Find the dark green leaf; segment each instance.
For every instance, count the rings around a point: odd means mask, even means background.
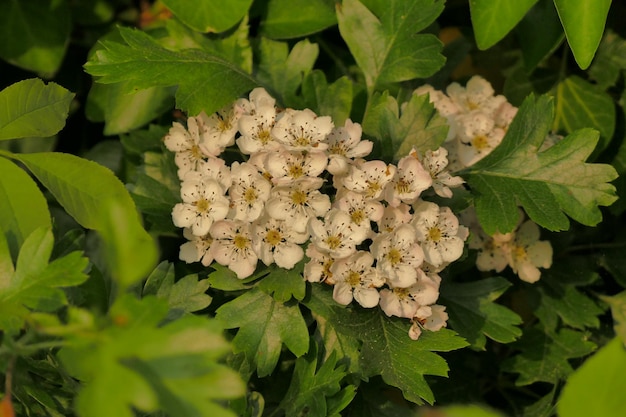
[[[517,25],[527,12],[538,0],[499,1],[497,2],[490,0],[471,0],[469,3],[473,28],[475,33],[476,41],[479,48],[484,50],[489,48],[499,41]]]
[[[554,0],[554,4],[556,8],[575,59],[581,69],[585,69],[589,66],[599,45],[604,31],[605,23],[609,10],[611,4],[611,0]]]
[[[552,0],[539,0],[525,15],[516,28],[516,33],[520,43],[524,60],[524,67],[527,73],[531,73],[537,66],[542,61],[554,52],[557,47],[561,44],[565,36],[555,9]]]
[[[418,77],[425,78],[435,73],[444,64],[445,58],[440,54],[442,43],[434,36],[429,34],[421,35],[416,33],[429,25],[443,11],[443,2],[434,0],[419,0],[415,1],[393,0],[385,1],[375,0],[367,1],[365,5],[357,0],[344,0],[337,8],[337,14],[340,31],[359,67],[363,71],[369,92],[388,83],[410,80]]]
[[[232,342],[234,353],[244,352],[247,362],[257,369],[257,374],[261,377],[271,374],[277,364],[283,343],[298,358],[308,351],[309,338],[307,327],[297,304],[284,304],[276,301],[270,296],[256,288],[253,289],[220,307],[216,313],[217,319],[221,321],[225,328],[239,328]]]
[[[64,88],[54,83],[44,84],[40,79],[27,79],[14,84],[0,91],[0,107],[2,111],[0,119],[0,140],[31,137],[47,137],[56,134],[64,127],[69,111],[69,107],[74,95]]]
[[[267,10],[264,18],[261,23],[261,33],[268,38],[279,39],[286,39],[302,37],[313,34],[333,25],[337,23],[333,0],[271,0],[267,2]]]
[[[278,302],[288,302],[292,297],[300,301],[305,297],[306,287],[306,283],[302,275],[304,264],[301,260],[293,269],[289,270],[272,265],[269,268],[268,274],[260,281],[258,287],[263,291],[272,296]]]
[[[446,306],[451,327],[463,337],[475,348],[485,350],[486,337],[501,343],[511,343],[523,333],[518,326],[522,322],[521,318],[511,310],[494,302],[498,298],[512,285],[505,278],[495,277],[469,283],[448,283],[444,280],[441,290],[441,299],[440,303]]]
[[[352,106],[353,92],[353,85],[349,78],[345,76],[341,77],[331,84],[328,84],[325,74],[319,70],[314,70],[306,75],[302,84],[302,95],[304,99],[304,106],[313,110],[319,115],[326,116],[331,116],[336,126],[342,126],[349,117]]]
[[[183,22],[195,30],[203,33],[210,32],[222,32],[232,27],[245,16],[253,0],[230,0],[226,2],[218,0],[195,0],[192,6],[185,0],[163,0],[163,3]]]
[[[92,75],[99,77],[97,81],[103,83],[114,83],[126,81],[129,89],[144,89],[149,87],[178,85],[176,96],[176,106],[194,115],[204,111],[210,114],[224,106],[243,93],[253,88],[257,84],[251,77],[239,68],[223,59],[200,50],[191,49],[178,52],[166,49],[158,45],[155,40],[145,33],[133,29],[120,28],[120,33],[126,44],[109,41],[101,41],[102,48],[97,51],[85,65],[85,69]]]
[[[626,344],[626,291],[623,291],[613,296],[602,296],[601,299],[605,302],[610,305],[613,318],[613,327],[618,338],[621,339],[622,343]]]
[[[501,144],[490,154],[468,169],[467,181],[476,194],[475,203],[479,220],[485,232],[492,234],[498,231],[504,233],[511,231],[516,227],[519,217],[517,205],[521,205],[532,220],[549,230],[566,230],[570,224],[565,214],[586,225],[596,225],[602,217],[598,205],[609,205],[615,201],[615,188],[607,182],[616,178],[616,172],[610,165],[583,163],[591,153],[598,139],[598,134],[590,129],[580,129],[545,151],[537,152],[548,132],[552,121],[553,107],[550,98],[543,96],[537,99],[531,96],[524,102]]]
[[[613,31],[608,29],[599,47],[596,55],[588,71],[590,77],[596,81],[600,89],[604,90],[615,85],[619,78],[620,72],[626,68],[626,41]]]

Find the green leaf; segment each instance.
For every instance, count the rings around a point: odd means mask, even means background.
[[[234,353],[245,352],[246,361],[256,367],[259,378],[271,374],[278,362],[283,343],[297,358],[308,352],[309,340],[307,327],[297,304],[290,303],[286,304],[278,302],[270,296],[255,287],[237,298],[221,306],[216,312],[216,318],[222,322],[225,328],[239,328],[232,342]]]
[[[509,309],[493,302],[498,298],[512,285],[506,279],[499,277],[493,277],[470,283],[448,283],[444,280],[441,290],[441,304],[445,305],[448,313],[450,326],[470,343],[473,348],[485,350],[486,337],[501,343],[510,343],[519,337],[523,333],[518,326],[522,321],[520,317]]]
[[[603,301],[610,305],[613,318],[613,326],[616,334],[621,341],[626,344],[626,291],[623,291],[613,296],[599,296]]]
[[[319,32],[337,23],[333,0],[271,0],[267,2],[267,7],[264,18],[261,23],[261,33],[268,38],[277,39],[286,39],[302,37]]]
[[[325,74],[319,70],[314,70],[305,76],[302,85],[302,95],[305,101],[304,106],[313,110],[319,115],[326,116],[331,116],[336,126],[342,126],[349,117],[352,106],[353,94],[353,84],[347,76],[341,77],[331,84],[328,84]]]
[[[568,329],[562,329],[558,332],[545,333],[543,329],[537,326],[525,330],[522,338],[513,345],[519,348],[521,352],[503,362],[503,370],[519,374],[515,385],[522,386],[541,381],[555,384],[560,380],[567,378],[574,371],[568,360],[585,356],[594,351],[597,345],[587,340],[587,336],[581,332]]]
[[[13,155],[22,162],[53,195],[71,216],[84,227],[98,231],[103,238],[109,259],[109,266],[114,277],[122,287],[141,279],[151,271],[157,259],[157,249],[150,235],[143,229],[134,204],[127,190],[111,171],[93,162],[72,155],[54,152]]]
[[[311,71],[319,53],[319,47],[305,39],[296,43],[289,52],[288,43],[275,41],[260,37],[259,50],[259,62],[257,76],[258,80],[265,86],[282,105],[299,107],[300,100],[296,96],[296,92],[302,83],[303,77]]]
[[[24,1],[0,0],[0,38],[6,41],[0,43],[0,57],[21,68],[50,77],[58,70],[62,62],[68,43],[71,28],[70,11],[65,0],[34,0]]]
[[[170,415],[231,417],[235,415],[218,405],[223,399],[237,398],[245,393],[245,386],[235,372],[217,362],[229,349],[217,323],[198,316],[188,315],[159,327],[168,310],[167,302],[151,296],[138,300],[127,294],[117,300],[110,310],[108,325],[100,329],[93,329],[91,335],[74,334],[67,346],[58,354],[66,368],[72,376],[85,382],[76,399],[76,409],[79,414],[86,417],[101,417],[108,416],[133,417],[135,409],[145,412],[153,412],[160,409]]]
[[[245,16],[253,0],[230,0],[226,2],[218,0],[195,0],[191,6],[187,0],[163,0],[163,2],[180,20],[198,32],[222,32],[232,27]]]
[[[39,79],[27,79],[14,84],[0,91],[0,107],[1,111],[0,126],[0,140],[31,137],[47,137],[56,134],[64,127],[69,111],[69,107],[74,95],[64,88],[52,82],[46,85]]]
[[[475,194],[475,204],[480,224],[488,234],[509,232],[515,228],[519,218],[518,205],[522,206],[531,219],[548,230],[566,230],[570,223],[565,214],[584,225],[595,225],[601,221],[602,216],[598,205],[609,205],[615,201],[615,188],[607,183],[617,177],[613,167],[602,164],[588,164],[584,162],[591,153],[598,139],[598,133],[590,129],[578,130],[547,150],[537,152],[549,131],[552,120],[553,110],[551,99],[545,95],[537,99],[531,96],[524,101],[501,144],[490,154],[468,169],[467,181]]]
[[[556,131],[563,131],[571,133],[578,129],[589,127],[599,130],[601,139],[594,152],[595,156],[606,147],[612,138],[615,127],[616,119],[614,102],[610,95],[584,80],[576,76],[570,76],[556,85],[556,116],[553,123],[552,129]]]
[[[554,0],[554,4],[556,8],[567,38],[575,59],[581,69],[586,69],[590,64],[600,43],[604,30],[605,24],[611,3],[611,0]]]
[[[38,228],[27,237],[21,248],[13,274],[8,277],[3,277],[0,283],[0,329],[13,333],[23,327],[24,321],[30,310],[43,311],[53,311],[68,303],[65,294],[60,288],[78,285],[86,280],[88,276],[84,273],[89,261],[79,252],[73,252],[49,263],[50,255],[52,251],[54,238],[50,228]],[[5,271],[9,265],[5,263]]]
[[[37,185],[26,172],[7,159],[0,157],[0,228],[7,242],[10,251],[9,258],[15,259],[20,248],[27,237],[38,227],[50,228],[52,224],[47,202]]]
[[[407,400],[420,404],[426,401],[431,404],[434,402],[434,396],[423,375],[447,376],[448,368],[446,361],[432,351],[448,351],[467,346],[466,342],[452,331],[444,329],[437,332],[424,331],[417,342],[407,336],[410,325],[407,319],[389,318],[378,309],[347,308],[336,305],[329,291],[313,285],[310,298],[305,298],[304,303],[313,313],[324,317],[336,332],[361,341],[362,345],[359,364],[361,377],[366,378],[380,374],[385,382],[402,390],[404,396]]]
[[[437,416],[444,417],[503,417],[503,415],[493,410],[477,405],[453,405],[455,406],[439,407],[436,410]]]
[[[345,0],[336,8],[340,32],[356,62],[364,74],[369,93],[379,87],[389,83],[427,77],[433,74],[446,62],[440,53],[442,44],[435,36],[428,34],[421,35],[416,33],[433,22],[442,11],[444,6],[443,1],[429,0],[418,0],[414,1],[396,0],[383,1],[379,0],[366,1],[368,7],[357,0]]]
[[[483,50],[487,49],[494,45],[499,41],[516,26],[528,11],[538,0],[497,1],[489,0],[471,0],[469,3],[472,23],[478,48]]]
[[[538,64],[553,53],[562,42],[565,36],[552,1],[553,0],[539,0],[525,15],[516,28],[516,34],[521,46],[524,63],[524,70],[529,74],[534,71]],[[517,4],[517,2],[508,2],[503,4]]]
[[[327,408],[327,398],[339,392],[341,388],[340,382],[346,375],[346,371],[342,366],[337,364],[337,357],[334,353],[318,366],[318,353],[315,343],[311,343],[308,354],[297,359],[289,387],[279,406],[287,416],[295,416],[305,414],[311,417],[325,417],[329,416]]]
[[[623,388],[626,383],[626,353],[623,342],[619,337],[614,339],[588,359],[567,381],[557,404],[557,409],[559,417],[610,416],[620,416],[626,408],[626,398],[623,394]]]
[[[127,81],[128,89],[143,89],[151,87],[179,85],[176,94],[176,107],[195,115],[204,110],[208,115],[228,104],[241,94],[253,88],[257,84],[251,77],[239,68],[223,59],[200,50],[192,49],[177,52],[166,49],[157,44],[155,40],[145,33],[138,30],[120,28],[120,33],[126,44],[109,41],[101,41],[102,49],[98,50],[85,65],[86,71],[97,78],[98,82],[107,84]]]
[[[619,78],[620,72],[626,68],[626,41],[613,31],[608,30],[601,42],[595,57],[588,71],[589,77],[596,81],[600,90],[605,90],[615,85]]]
[[[259,283],[258,287],[267,294],[272,295],[275,300],[283,303],[289,301],[292,297],[300,301],[305,297],[306,289],[306,282],[302,276],[302,272],[304,267],[304,261],[300,261],[293,269],[289,270],[275,266],[274,264],[269,267],[268,275],[263,278]]]
[[[377,139],[382,148],[383,160],[397,160],[409,154],[413,147],[421,152],[437,149],[446,138],[448,129],[446,119],[439,115],[429,100],[427,95],[420,96],[412,95],[409,101],[402,109],[401,115],[397,101],[386,92],[382,93],[375,93],[371,99],[363,121],[363,129],[366,134]]]
[[[184,314],[201,310],[207,307],[211,303],[212,299],[206,292],[210,285],[207,279],[198,280],[198,274],[190,274],[180,279],[175,282],[175,277],[174,264],[163,260],[148,277],[143,289],[143,295],[151,294],[163,299],[167,300],[170,308],[168,315],[168,319],[178,318]]]

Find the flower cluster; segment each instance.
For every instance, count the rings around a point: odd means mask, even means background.
[[[167,148],[174,153],[181,185],[181,202],[173,208],[172,218],[188,240],[180,249],[180,258],[187,262],[200,262],[207,267],[214,261],[231,269],[241,280],[255,272],[258,261],[290,269],[305,258],[304,280],[333,285],[333,299],[343,306],[355,301],[365,308],[380,306],[387,315],[411,319],[409,335],[417,340],[423,328],[434,331],[446,326],[447,314],[444,307],[435,304],[439,296],[440,271],[461,256],[468,232],[449,208],[421,199],[422,193],[432,187],[435,193],[443,197],[452,196],[450,188],[460,186],[464,180],[449,174],[446,148],[420,153],[414,150],[395,165],[378,160],[364,160],[372,149],[372,142],[362,139],[361,125],[348,120],[341,126],[335,126],[330,117],[317,115],[310,110],[278,109],[273,98],[264,89],[256,88],[249,96],[210,116],[203,113],[187,119],[187,127],[176,122],[164,139]],[[244,160],[228,165],[220,156],[225,149],[235,144]]]
[[[445,93],[427,85],[418,88],[414,93],[419,95],[428,94],[431,102],[442,116],[446,118],[450,128],[444,147],[449,152],[450,158],[449,170],[459,170],[471,166],[486,156],[500,144],[518,109],[512,105],[501,95],[494,95],[494,90],[488,81],[478,76],[473,76],[464,87],[455,82],[448,86]],[[540,229],[532,220],[523,221],[523,214],[520,215],[520,221],[515,231],[505,234],[487,235],[482,229],[473,210],[467,210],[462,214],[463,223],[469,227],[472,233],[468,247],[478,250],[477,268],[482,271],[494,270],[500,272],[508,265],[524,281],[533,283],[540,279],[541,272],[538,268],[550,268],[552,261],[552,248],[549,241],[539,241]],[[556,135],[549,135],[542,145],[542,149],[551,146],[561,138]]]

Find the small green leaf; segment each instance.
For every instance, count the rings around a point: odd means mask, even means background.
[[[580,68],[586,69],[590,64],[600,43],[604,30],[605,24],[611,3],[611,0],[554,0],[554,4],[556,8],[574,57]]]
[[[289,270],[272,265],[269,268],[268,275],[263,278],[259,283],[258,288],[272,296],[278,302],[288,302],[292,297],[300,301],[304,298],[306,290],[306,283],[302,276],[304,262],[300,261],[293,269]]]
[[[507,233],[515,228],[519,218],[518,205],[522,206],[533,221],[550,230],[566,230],[570,224],[565,214],[586,225],[594,225],[600,222],[602,215],[598,206],[609,205],[615,201],[615,188],[609,184],[618,175],[610,165],[584,163],[594,148],[599,135],[591,129],[580,129],[545,151],[537,152],[548,132],[552,121],[553,109],[551,98],[544,96],[537,99],[530,95],[521,106],[502,143],[490,154],[468,169],[467,181],[475,194],[475,204],[479,220],[484,230],[490,235],[496,232]]]
[[[615,332],[619,339],[621,339],[622,343],[626,344],[626,291],[623,291],[613,296],[601,296],[600,298],[610,306],[613,318],[614,325],[613,325]]]
[[[487,49],[494,45],[513,29],[520,21],[537,0],[496,1],[490,0],[470,0],[470,10],[472,23],[478,47],[483,50]]]
[[[594,351],[597,345],[587,340],[585,333],[568,329],[562,329],[558,332],[545,333],[540,327],[536,326],[525,330],[522,338],[513,345],[519,348],[522,352],[503,362],[503,370],[519,374],[515,385],[522,386],[541,381],[555,384],[560,380],[567,378],[574,371],[568,360],[585,356]]]
[[[509,309],[493,302],[498,298],[512,285],[505,278],[495,277],[469,283],[443,283],[441,290],[441,299],[440,303],[446,306],[449,317],[450,326],[470,343],[475,348],[485,350],[486,337],[501,343],[510,343],[519,337],[523,333],[518,326],[522,321],[520,317]]]
[[[302,37],[313,34],[336,24],[337,20],[334,8],[334,2],[331,0],[271,0],[267,2],[265,17],[261,23],[261,33],[268,38],[277,39],[288,39]]]
[[[379,87],[389,83],[427,77],[433,74],[446,62],[440,53],[442,44],[435,36],[428,34],[421,35],[416,33],[431,24],[442,11],[444,6],[442,1],[430,0],[418,0],[414,1],[392,0],[387,1],[371,0],[366,2],[368,7],[357,0],[345,0],[336,6],[340,33],[348,46],[359,67],[364,73],[367,86],[370,94]]]
[[[302,95],[305,101],[304,106],[313,110],[319,115],[326,116],[331,116],[336,126],[342,126],[349,117],[352,106],[353,96],[353,84],[347,76],[343,76],[331,84],[328,84],[325,74],[319,70],[314,70],[306,75],[302,84]]]
[[[192,6],[187,0],[162,0],[165,5],[183,22],[198,32],[222,32],[232,27],[245,16],[253,0],[230,0],[226,2],[218,0],[195,0]]]
[[[246,361],[256,367],[259,378],[271,374],[278,362],[283,343],[297,358],[308,352],[309,340],[307,327],[297,304],[284,304],[279,302],[255,287],[237,298],[221,306],[216,312],[216,318],[222,322],[225,328],[240,328],[232,341],[234,353],[245,352]]]
[[[604,150],[611,140],[615,128],[616,118],[614,102],[610,95],[584,80],[576,76],[570,76],[556,85],[556,113],[552,128],[553,130],[571,133],[578,129],[589,127],[597,129],[600,133],[600,142],[596,147],[593,155],[597,156],[600,151]]]
[[[36,183],[24,170],[5,158],[0,158],[0,228],[7,242],[10,251],[9,258],[15,259],[20,248],[27,237],[38,227],[50,228],[52,224],[47,202]]]
[[[615,85],[619,78],[620,72],[626,68],[626,41],[616,33],[608,29],[605,35],[601,42],[596,55],[588,71],[589,77],[596,81],[598,86],[601,90],[605,90]]]
[[[422,152],[437,149],[446,138],[448,127],[446,119],[439,115],[429,100],[427,95],[420,96],[412,95],[409,102],[402,108],[401,115],[397,101],[386,92],[381,94],[375,93],[371,99],[363,121],[363,129],[366,134],[377,139],[382,149],[383,159],[396,161],[407,155],[414,148]]]
[[[626,408],[626,398],[623,394],[623,388],[626,384],[626,351],[622,340],[616,337],[587,360],[567,381],[557,404],[557,410],[560,417],[613,416],[621,415]]]
[[[64,127],[69,111],[69,107],[74,95],[64,88],[52,82],[46,85],[39,79],[27,79],[14,84],[0,91],[0,140],[31,137],[48,137],[56,134]]]
[[[540,62],[553,53],[562,42],[565,36],[555,9],[552,0],[539,0],[525,15],[516,28],[516,34],[521,46],[522,53],[524,61],[524,69],[527,74],[533,72]],[[517,4],[517,2],[509,2],[504,4]]]
[[[176,107],[195,115],[204,110],[209,114],[221,108],[243,93],[253,88],[257,84],[250,76],[233,64],[219,57],[197,49],[184,50],[179,52],[166,49],[158,45],[156,41],[147,34],[138,30],[120,28],[120,33],[126,44],[110,41],[101,41],[102,48],[97,51],[85,65],[86,72],[98,77],[97,81],[101,83],[114,83],[126,81],[128,89],[142,89],[158,86],[178,86],[176,94]]]
[[[70,11],[66,1],[36,0],[22,1],[0,0],[0,39],[6,40],[0,43],[0,57],[19,67],[50,77],[58,70],[62,62],[68,43],[71,27]]]

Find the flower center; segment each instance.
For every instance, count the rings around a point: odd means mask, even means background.
[[[481,151],[486,149],[489,147],[488,138],[484,135],[478,135],[472,139],[472,145],[477,151]]]
[[[470,111],[472,111],[477,109],[480,107],[479,104],[476,103],[470,99],[468,99],[467,102],[467,106]]]
[[[346,281],[351,287],[355,287],[359,285],[361,281],[361,277],[359,273],[355,271],[350,271],[346,280]]]
[[[289,172],[289,176],[293,178],[298,178],[304,175],[304,173],[303,169],[301,165],[290,165],[288,170]]]
[[[402,261],[402,255],[399,250],[395,249],[397,248],[392,248],[387,254],[386,256],[389,262],[394,266]]]
[[[295,144],[298,146],[309,146],[311,141],[310,138],[302,134],[303,135],[299,135],[295,140]]]
[[[324,241],[331,250],[334,250],[338,248],[341,244],[341,239],[337,236],[329,236]]]
[[[328,150],[329,154],[333,154],[337,155],[346,156],[346,150],[344,146],[343,147],[341,143],[336,143],[332,145],[331,145]]]
[[[301,190],[294,190],[291,195],[292,201],[295,205],[304,205],[307,201],[307,193]]]
[[[194,203],[198,212],[203,213],[207,212],[209,210],[210,206],[210,202],[206,199],[205,200],[204,198],[199,200]]]
[[[273,229],[267,232],[265,239],[266,242],[272,246],[277,246],[282,240],[282,235],[279,230]]]
[[[393,290],[398,299],[402,300],[406,299],[409,295],[409,291],[408,288],[394,288]]]
[[[244,200],[250,205],[257,201],[258,195],[255,189],[251,187],[247,187],[243,195]]]
[[[260,129],[258,133],[258,140],[264,145],[268,144],[270,142],[271,138],[270,131],[266,129]]]
[[[521,260],[522,261],[526,259],[527,257],[527,253],[524,247],[522,246],[517,246],[513,249],[512,254],[513,252],[513,257],[519,261]]]
[[[234,245],[238,250],[242,250],[247,248],[249,245],[250,240],[246,237],[242,235],[238,234],[233,240]]]
[[[218,128],[221,132],[225,132],[231,129],[232,125],[230,121],[230,118],[224,119],[221,116],[217,126]]]
[[[371,198],[377,194],[380,190],[381,188],[381,184],[376,181],[369,181],[368,179],[367,184],[366,196]]]
[[[357,209],[358,210],[354,210],[351,214],[351,218],[354,223],[358,225],[362,223],[364,221],[365,217],[363,210]]]
[[[204,158],[204,156],[199,146],[194,144],[190,150],[191,157],[197,160],[200,160]]]
[[[428,234],[428,239],[434,242],[438,242],[441,240],[442,236],[442,231],[437,227],[433,227],[429,229]]]
[[[400,194],[405,194],[409,192],[410,192],[410,183],[405,180],[404,178],[400,178],[397,184],[396,185],[396,191]]]

